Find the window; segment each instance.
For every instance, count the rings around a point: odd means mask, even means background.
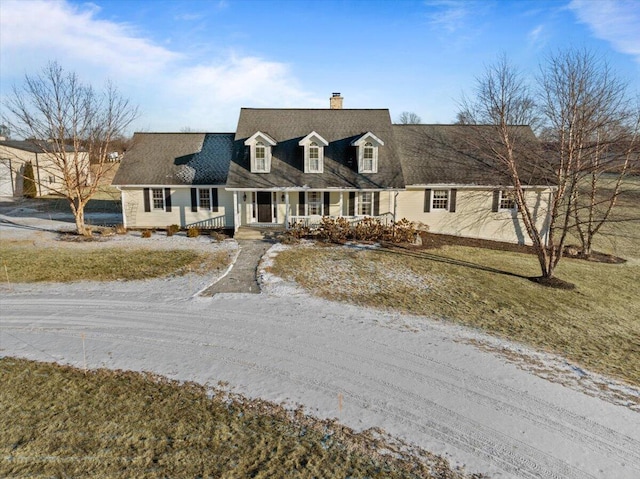
[[[199,207],[203,209],[210,210],[211,208],[211,194],[210,189],[199,189]]]
[[[432,203],[431,208],[434,210],[448,210],[448,204],[449,194],[448,190],[432,190]]]
[[[152,204],[154,210],[165,210],[165,201],[164,190],[161,188],[152,188]]]
[[[312,131],[298,142],[299,146],[303,147],[303,167],[305,173],[323,173],[324,152],[324,148],[330,144],[321,135],[314,131]]]
[[[378,158],[379,148],[384,145],[384,141],[383,141],[371,132],[368,132],[350,143],[357,148],[358,164],[358,173],[378,173]]]
[[[250,171],[253,173],[270,173],[272,151],[272,147],[276,146],[277,142],[267,134],[258,131],[245,141],[244,144],[249,147],[250,165]]]
[[[363,171],[373,171],[374,165],[374,148],[372,143],[368,142],[364,144],[363,159]]]
[[[371,216],[373,212],[373,192],[361,192],[358,205],[358,214],[365,216]]]
[[[308,192],[307,196],[308,210],[308,215],[323,215],[323,197],[322,192]]]
[[[510,190],[500,190],[499,206],[499,210],[512,210],[516,208],[516,204],[515,199],[514,192]]]
[[[255,148],[255,170],[261,172],[266,171],[266,148],[262,142],[257,142]]]
[[[320,149],[317,143],[312,142],[309,147],[309,172],[320,172]]]

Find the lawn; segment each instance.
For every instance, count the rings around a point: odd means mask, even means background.
[[[66,282],[86,280],[93,281],[136,280],[166,276],[172,274],[183,274],[194,271],[201,272],[224,268],[229,264],[229,258],[227,252],[202,253],[186,249],[177,249],[155,250],[141,247],[131,248],[108,246],[108,243],[99,243],[100,247],[88,248],[83,244],[61,244],[65,247],[34,247],[31,241],[16,241],[0,240],[0,260],[2,281],[12,283],[35,282]]]
[[[326,477],[379,478],[436,478],[461,479],[466,476],[450,470],[447,461],[422,451],[419,457],[400,453],[397,447],[366,432],[358,434],[331,421],[319,421],[266,402],[229,395],[222,391],[191,383],[180,383],[147,374],[101,370],[85,372],[69,367],[4,357],[0,362],[0,409],[3,413],[0,429],[0,477],[138,477],[153,478],[174,477],[257,478],[280,477],[303,478]],[[378,451],[385,449],[394,453],[381,456]]]

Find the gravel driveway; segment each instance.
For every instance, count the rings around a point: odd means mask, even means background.
[[[267,289],[261,294],[218,294],[212,297],[192,296],[213,278],[180,278],[121,283],[93,283],[1,286],[0,354],[84,366],[83,339],[87,366],[151,371],[173,378],[215,384],[222,380],[233,391],[291,405],[302,404],[311,415],[333,417],[358,430],[376,426],[449,459],[453,464],[464,465],[470,472],[483,472],[497,478],[640,478],[640,413],[541,378],[467,342],[481,334],[447,323],[360,308],[313,298],[267,275]],[[1,236],[20,235],[5,225],[0,230]]]

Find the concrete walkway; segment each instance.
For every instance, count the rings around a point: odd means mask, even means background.
[[[212,296],[218,293],[254,293],[256,294],[261,292],[256,276],[257,268],[261,258],[270,247],[272,246],[273,242],[268,240],[258,240],[246,239],[237,241],[240,249],[238,258],[227,275],[202,293],[203,296]]]

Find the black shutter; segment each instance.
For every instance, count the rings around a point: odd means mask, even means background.
[[[355,216],[355,192],[349,192],[348,199],[348,215],[351,216]]]
[[[449,211],[452,212],[456,212],[457,189],[453,189],[451,190],[450,191],[450,207]]]
[[[500,190],[494,190],[493,193],[493,198],[492,211],[494,212],[498,212],[499,208],[499,202]]]
[[[198,210],[197,197],[198,193],[197,188],[191,188],[191,211],[193,212],[197,212]]]
[[[172,207],[171,200],[170,188],[166,188],[164,189],[165,199],[165,208],[167,212],[171,212]]]
[[[305,192],[301,191],[300,193],[299,191],[299,197],[298,212],[299,216],[305,216]]]
[[[373,197],[374,204],[373,207],[373,215],[375,216],[379,216],[380,214],[380,192],[374,192]]]
[[[324,192],[324,210],[323,212],[325,216],[329,216],[330,212],[330,192]]]
[[[144,203],[144,210],[145,212],[149,212],[151,211],[150,200],[150,188],[145,188],[143,189]]]
[[[216,188],[212,188],[211,191],[211,208],[212,212],[218,212],[219,210],[218,193],[218,189]]]
[[[431,189],[425,189],[424,206],[424,212],[430,212],[431,200]]]

